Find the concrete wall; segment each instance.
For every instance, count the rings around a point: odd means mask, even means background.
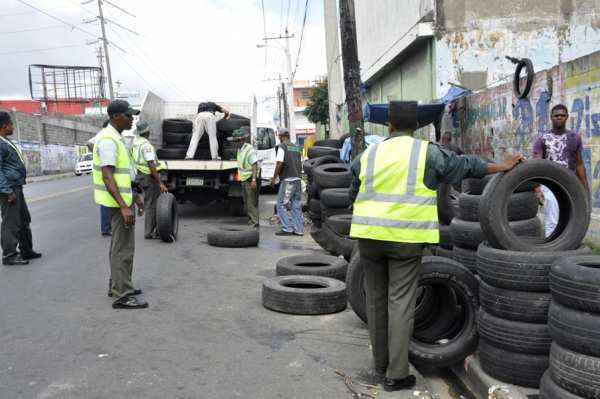
[[[20,112],[14,112],[10,110],[0,108],[0,110],[8,112],[14,124],[14,132],[11,140],[19,145],[25,159],[28,176],[63,173],[73,171],[79,154],[87,152],[85,143],[99,131],[101,126],[101,118],[89,120],[71,116],[38,116]]]
[[[445,114],[442,124],[442,131],[452,131],[457,144],[467,153],[489,156],[501,162],[506,155],[517,152],[528,157],[532,155],[532,147],[536,137],[551,128],[550,111],[555,104],[565,104],[570,112],[568,127],[582,136],[584,147],[582,153],[591,192],[592,204],[592,219],[588,233],[588,240],[600,243],[600,51],[536,73],[532,90],[527,98],[519,100],[513,95],[511,82],[469,96],[460,101],[457,111],[452,115]]]

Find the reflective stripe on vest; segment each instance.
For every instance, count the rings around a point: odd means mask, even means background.
[[[238,165],[238,173],[240,176],[240,180],[244,181],[252,177],[252,164],[249,163],[249,158],[252,153],[255,149],[248,143],[243,151],[238,151],[237,157]]]
[[[13,148],[24,165],[25,165],[24,159],[21,153],[11,140],[7,139],[3,138],[5,137],[0,136],[0,139],[7,143]]]
[[[384,241],[418,243],[439,243],[439,227],[437,213],[437,200],[436,191],[428,189],[423,182],[424,176],[428,142],[414,139],[408,135],[387,140],[377,145],[370,146],[361,157],[361,185],[354,206],[350,236]]]
[[[98,154],[98,145],[101,140],[109,139],[116,143],[118,151],[117,161],[115,167],[113,176],[119,191],[123,199],[127,206],[131,205],[133,198],[131,186],[131,182],[129,168],[132,161],[130,157],[127,149],[121,140],[112,130],[105,128],[99,134],[97,138],[93,153],[93,168],[92,172],[94,185],[94,197],[96,203],[109,207],[119,207],[119,205],[108,191],[102,178],[102,172],[100,158]]]
[[[145,158],[144,158],[142,153],[146,147],[150,146],[154,149],[149,141],[146,138],[140,137],[133,143],[132,150],[134,158],[134,164],[137,171],[150,175],[151,171]],[[155,155],[154,164],[157,171],[161,170],[164,168],[156,156],[156,152],[154,151]]]

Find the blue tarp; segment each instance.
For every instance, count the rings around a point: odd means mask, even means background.
[[[351,139],[350,137],[346,138],[342,147],[340,150],[340,158],[346,163],[350,163]],[[367,135],[363,138],[365,138],[365,143],[367,148],[373,144],[377,144],[385,140],[385,137],[374,135]]]

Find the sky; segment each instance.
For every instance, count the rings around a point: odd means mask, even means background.
[[[266,98],[276,96],[279,81],[264,81],[288,76],[283,40],[262,41],[263,37],[284,37],[286,28],[294,37],[289,40],[294,80],[312,80],[327,73],[323,5],[321,0],[112,0],[103,2],[104,19],[112,21],[105,25],[108,41],[113,43],[108,48],[115,92],[119,80],[121,89],[139,90],[142,96],[148,89],[167,100],[200,102],[208,100],[217,102],[250,101],[253,92],[261,106],[275,112],[277,102]],[[98,14],[97,0],[84,4],[85,0],[3,0],[0,14],[0,99],[30,99],[28,73],[30,64],[81,66],[98,66],[99,62],[94,49],[103,43],[85,45],[87,41],[95,41],[102,35],[99,21],[93,21]],[[306,23],[302,31],[305,10],[308,3]],[[273,47],[257,48],[260,43]],[[302,45],[298,56],[302,32]]]

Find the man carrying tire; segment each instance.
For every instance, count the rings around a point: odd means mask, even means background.
[[[207,102],[205,103],[200,103],[198,109],[198,113],[195,120],[195,124],[192,136],[185,159],[193,159],[200,139],[206,132],[208,135],[212,160],[217,160],[221,158],[218,155],[218,146],[216,123],[215,112],[220,112],[224,114],[226,118],[230,115],[229,111],[216,104],[213,102]]]
[[[133,115],[138,115],[140,111],[131,108],[128,102],[121,100],[115,100],[110,103],[107,110],[111,123],[99,133],[94,147],[93,166],[94,197],[96,203],[103,205],[110,209],[112,230],[111,245],[109,253],[109,260],[111,269],[108,295],[113,298],[112,307],[118,309],[131,309],[148,308],[148,303],[137,299],[134,295],[141,294],[141,290],[134,289],[131,276],[135,249],[135,232],[134,227],[136,219],[133,201],[138,205],[138,216],[142,216],[144,212],[144,205],[135,191],[136,181],[136,175],[132,156],[121,134],[125,130],[131,129],[133,122]]]
[[[257,197],[259,188],[257,186],[258,164],[258,155],[253,146],[246,142],[247,135],[240,129],[234,131],[232,135],[226,140],[233,141],[238,149],[237,159],[238,167],[238,172],[242,185],[242,196],[244,205],[249,219],[248,224],[250,227],[259,228],[259,213]]]
[[[278,215],[282,225],[282,230],[275,235],[286,236],[294,235],[303,236],[302,197],[302,180],[301,176],[302,170],[302,150],[296,145],[290,141],[290,134],[288,129],[284,127],[279,130],[279,135],[281,142],[277,147],[277,162],[273,178],[271,180],[271,187],[274,188],[275,182],[278,175],[280,179],[280,184],[277,201],[277,205]],[[292,218],[291,223],[287,210],[287,204],[291,202],[291,208]]]
[[[570,130],[567,130],[565,126],[568,119],[568,109],[562,104],[558,104],[552,108],[551,115],[552,129],[544,133],[537,138],[533,147],[534,158],[548,159],[566,167],[577,176],[584,186],[589,199],[590,194],[585,167],[582,160],[582,139],[580,135]],[[549,237],[554,231],[558,222],[559,216],[559,205],[553,193],[546,186],[542,185],[536,189],[540,206],[543,206],[546,217],[546,227],[545,236]]]
[[[517,154],[507,157],[504,164],[488,164],[483,159],[467,156],[458,156],[434,143],[413,139],[414,132],[418,127],[416,101],[390,101],[388,115],[390,136],[383,142],[371,146],[353,161],[351,169],[354,176],[349,192],[350,201],[354,204],[350,236],[358,238],[358,249],[365,266],[365,288],[367,303],[367,317],[376,371],[386,374],[384,391],[394,391],[414,387],[416,379],[409,373],[408,352],[413,329],[418,272],[424,245],[439,243],[436,189],[440,183],[454,183],[468,177],[480,178],[485,175],[509,170],[523,158]]]
[[[168,189],[164,184],[159,176],[158,171],[163,169],[163,166],[158,159],[154,148],[148,139],[150,132],[150,126],[146,120],[140,120],[136,125],[136,131],[133,132],[139,136],[134,142],[132,148],[134,159],[135,167],[138,173],[137,178],[138,182],[144,193],[145,219],[144,235],[145,239],[159,238],[156,229],[157,224],[156,217],[156,206],[158,198],[161,193],[167,193]]]

